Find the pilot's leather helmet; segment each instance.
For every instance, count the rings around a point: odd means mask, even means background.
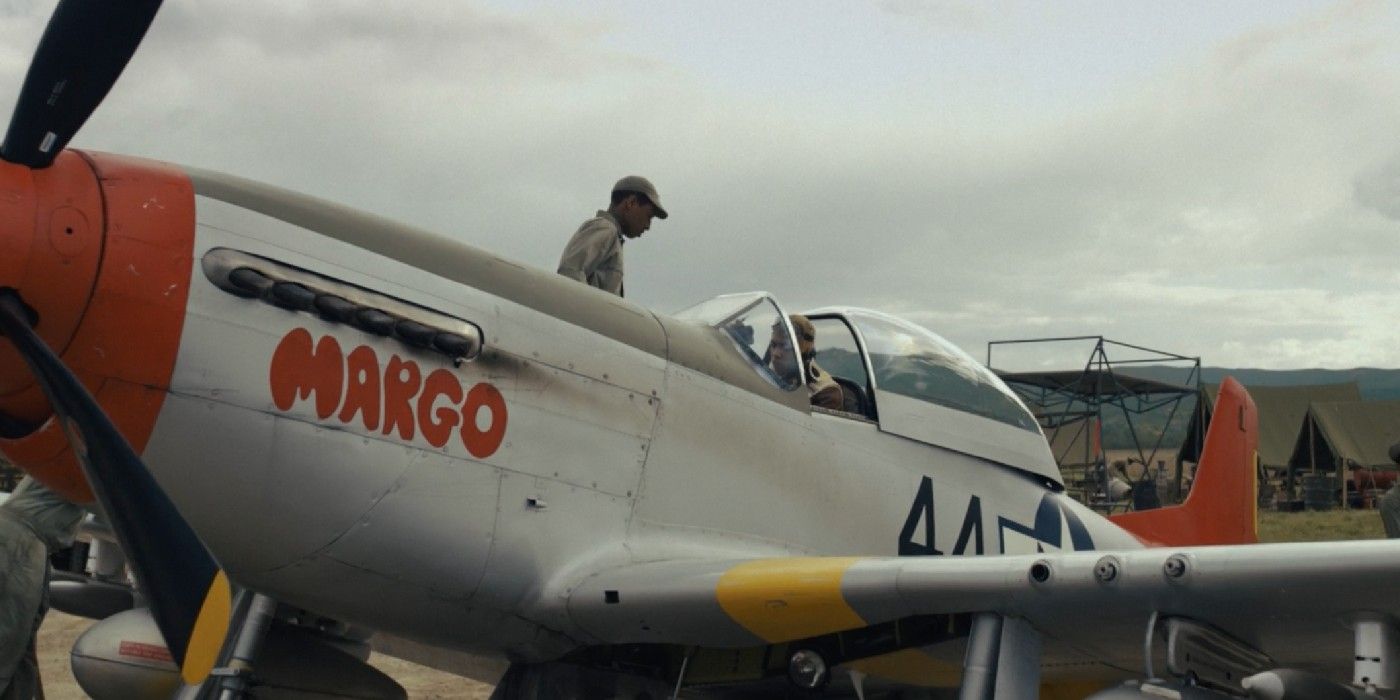
[[[815,339],[815,328],[811,321],[801,314],[791,314],[789,318],[794,332],[800,344],[802,342],[812,343]]]

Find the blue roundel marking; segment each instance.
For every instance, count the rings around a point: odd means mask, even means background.
[[[1034,539],[1041,544],[1064,549],[1063,533],[1066,528],[1069,532],[1071,548],[1076,552],[1095,549],[1092,537],[1080,517],[1072,510],[1066,506],[1056,494],[1046,493],[1037,508],[1033,526],[1029,527],[1016,521],[1002,516],[998,516],[998,530],[1001,554],[1006,552],[1004,532],[1009,530]]]

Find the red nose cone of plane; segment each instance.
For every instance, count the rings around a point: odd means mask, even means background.
[[[37,318],[35,330],[80,379],[139,454],[150,435],[170,381],[183,324],[193,262],[194,201],[191,183],[182,170],[165,164],[109,155],[64,151],[49,168],[36,169],[0,162],[0,289],[15,289]],[[9,460],[73,500],[89,503],[92,495],[50,407],[22,359],[8,342],[0,342],[0,450]]]
[[[51,167],[37,170],[0,161],[0,288],[14,289],[39,318],[34,330],[59,355],[68,347],[92,293],[101,256],[104,225],[102,199],[96,175],[86,161],[74,152],[63,152]],[[15,432],[36,427],[50,414],[49,406],[22,359],[8,343],[0,344],[0,411],[6,420],[0,433],[12,438]]]

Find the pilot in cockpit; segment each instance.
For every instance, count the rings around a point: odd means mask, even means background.
[[[843,394],[840,385],[835,382],[828,373],[815,363],[815,328],[809,319],[799,314],[791,314],[789,319],[797,339],[798,350],[805,368],[811,405],[836,410],[843,410]],[[795,360],[792,356],[782,326],[776,326],[769,349],[769,360],[780,376],[787,374]]]

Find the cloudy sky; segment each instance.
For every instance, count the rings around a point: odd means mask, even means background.
[[[866,306],[910,317],[982,358],[987,340],[1089,334],[1201,357],[1207,365],[1279,368],[1400,365],[1400,6],[1383,2],[1056,2],[897,0],[705,3],[306,0],[168,1],[114,92],[73,144],[207,167],[349,203],[552,270],[565,239],[605,201],[612,181],[629,172],[652,177],[673,216],[627,247],[628,295],[647,306],[668,312],[720,293],[765,289],[792,310],[828,305]],[[8,113],[53,2],[0,0],[0,110]]]

